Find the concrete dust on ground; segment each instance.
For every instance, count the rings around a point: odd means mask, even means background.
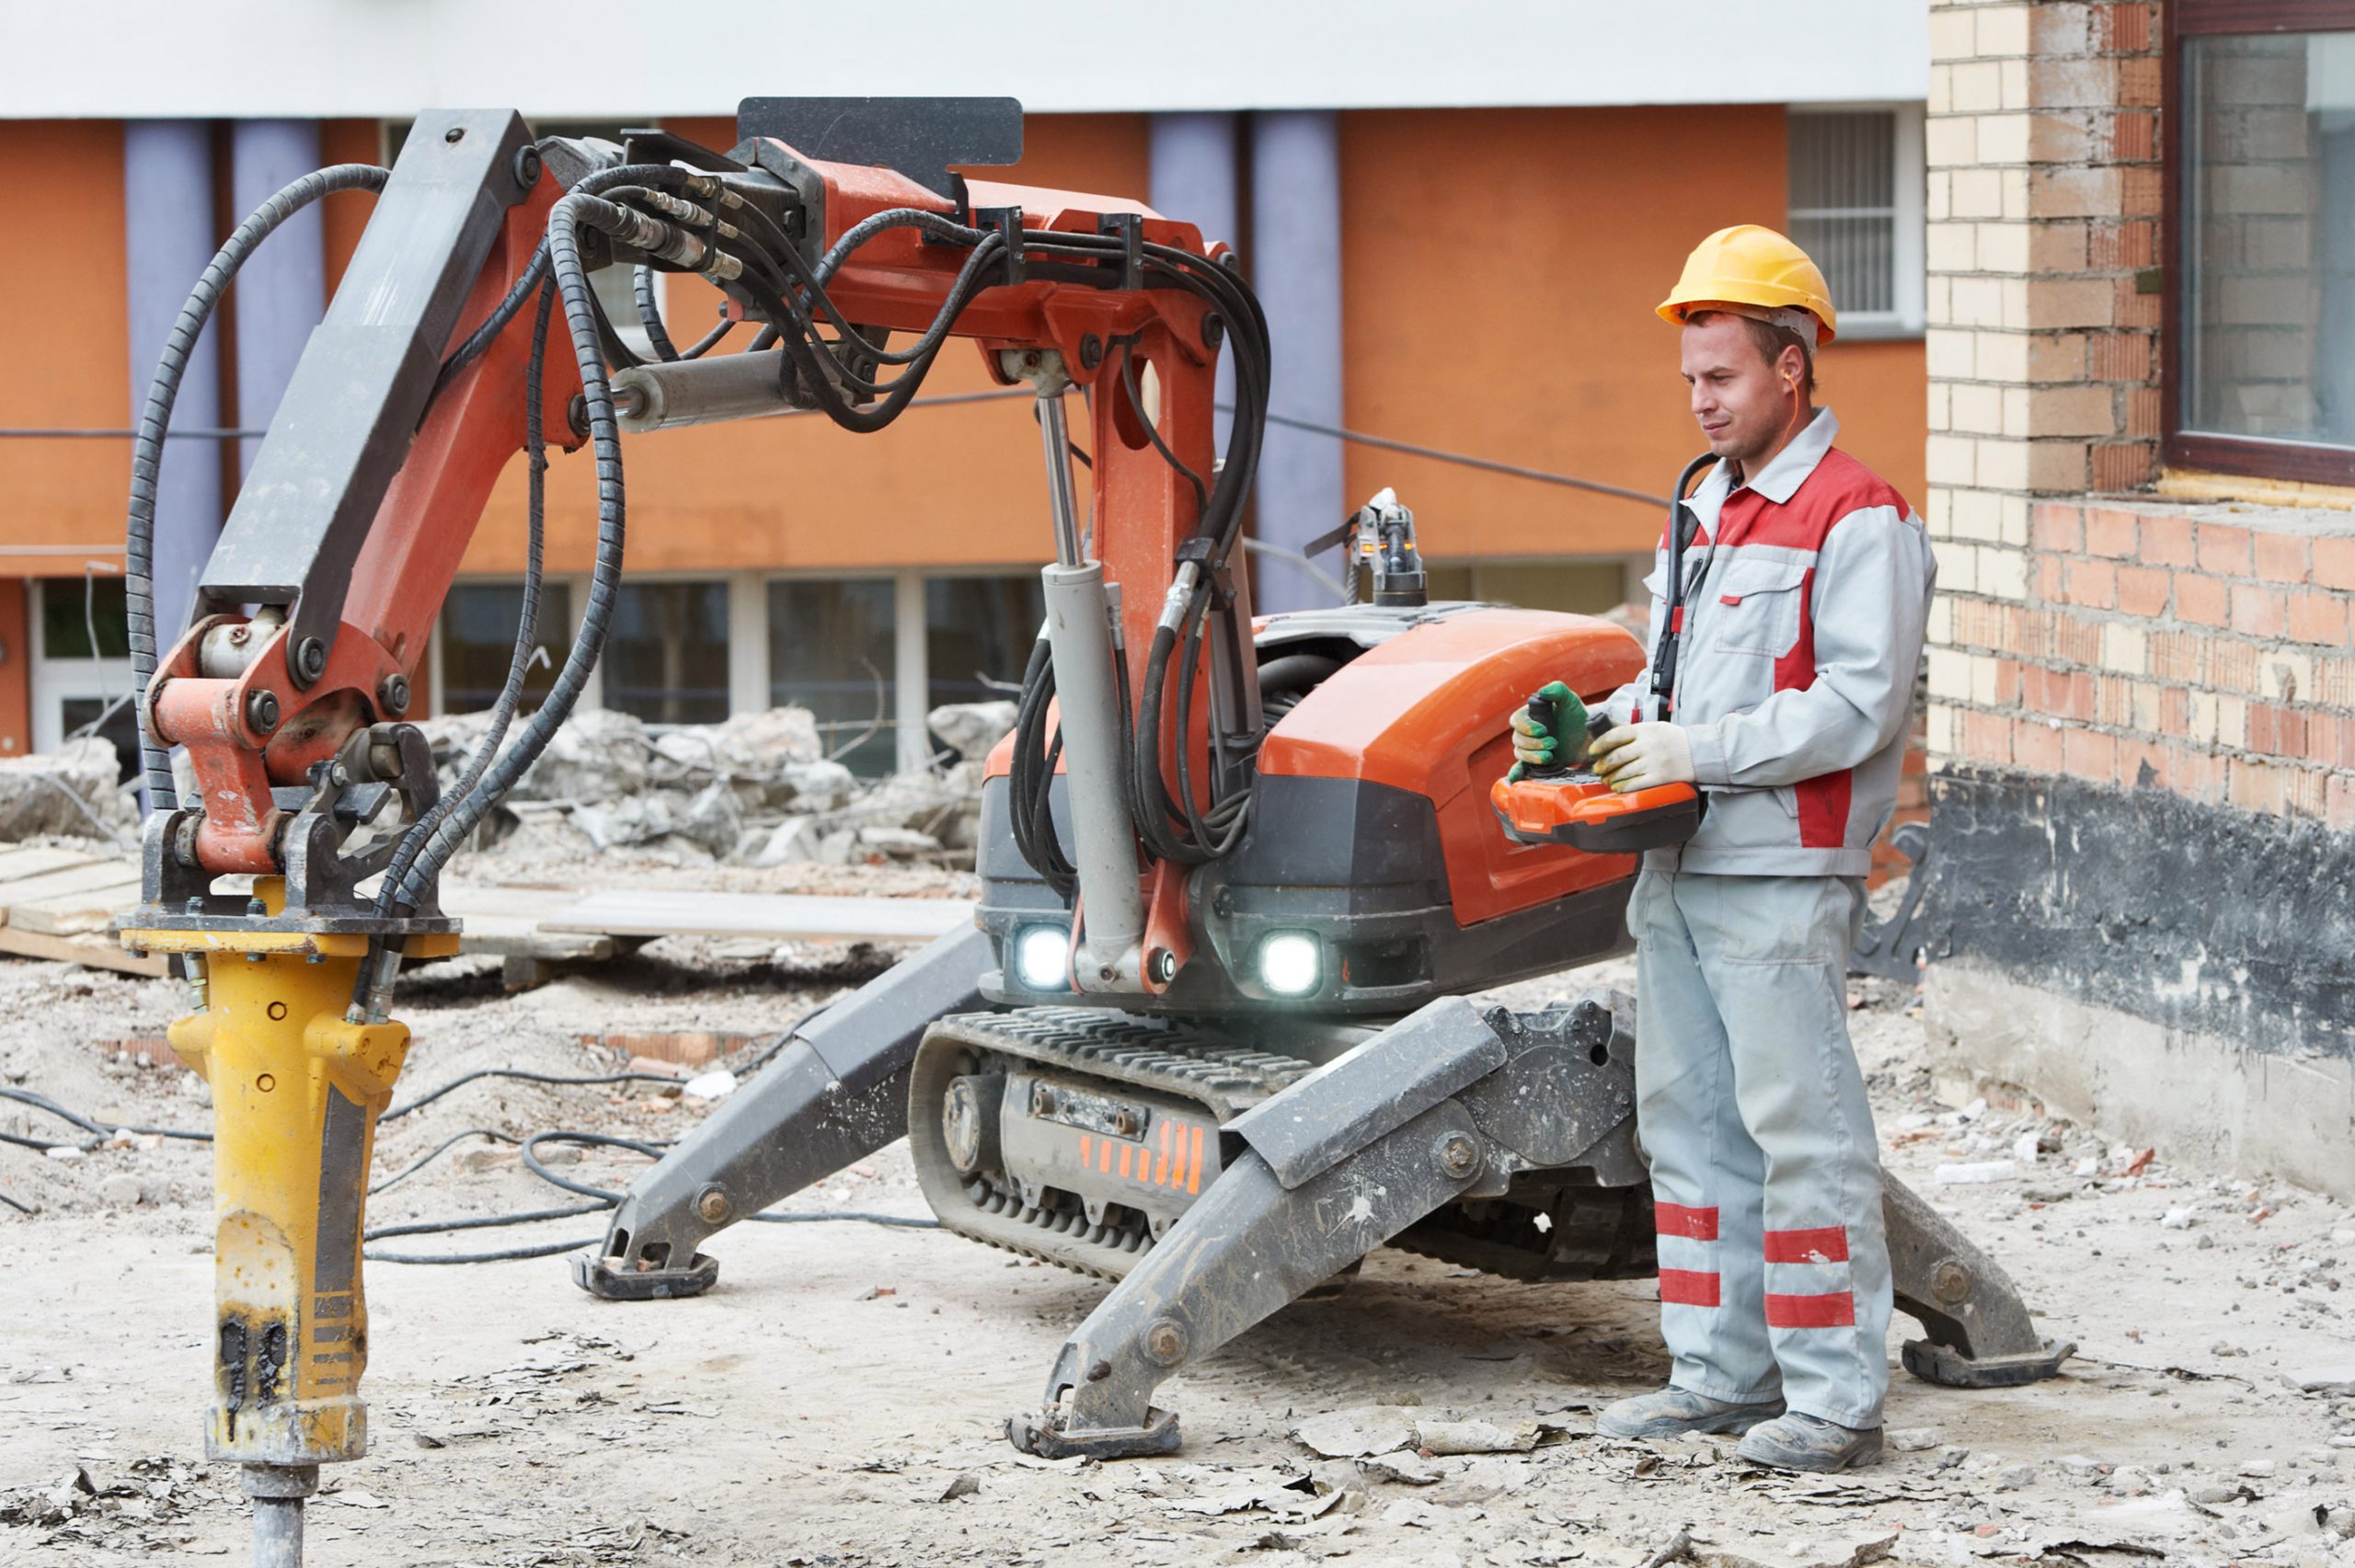
[[[2340,1284],[2355,1265],[2355,1214],[2325,1197],[2177,1172],[2166,1159],[2003,1104],[1949,1107],[1935,1099],[1910,988],[1859,980],[1854,1026],[1891,1165],[2013,1273],[2049,1333],[2081,1346],[2062,1379],[2025,1390],[1959,1393],[1894,1376],[1888,1463],[1842,1478],[1786,1478],[1749,1469],[1722,1439],[1625,1444],[1593,1435],[1593,1410],[1664,1378],[1651,1282],[1528,1287],[1384,1252],[1335,1300],[1292,1307],[1164,1388],[1187,1433],[1178,1456],[1100,1464],[1027,1459],[1003,1440],[1005,1417],[1035,1403],[1056,1348],[1107,1288],[940,1233],[843,1222],[741,1226],[714,1240],[721,1283],[701,1300],[621,1305],[579,1293],[561,1258],[453,1267],[372,1265],[371,1456],[330,1470],[311,1514],[314,1562],[361,1565],[739,1564],[1402,1564],[2355,1562],[2355,1356]],[[206,1150],[135,1137],[65,1159],[0,1144],[0,1211],[17,1266],[0,1277],[0,1562],[46,1568],[245,1555],[247,1522],[232,1474],[201,1462],[213,1289]],[[477,965],[429,967],[406,985],[399,1010],[417,1037],[396,1104],[485,1065],[580,1075],[615,1070],[582,1027],[777,1030],[872,970],[859,955],[656,943],[635,959],[516,997]],[[181,1004],[171,984],[18,961],[0,968],[0,1085],[45,1093],[110,1125],[203,1127],[202,1088],[178,1067],[105,1059],[90,1042],[157,1034]],[[580,1128],[657,1142],[679,1136],[709,1108],[659,1083],[563,1087],[484,1080],[384,1127],[378,1181],[465,1129]],[[501,1144],[474,1137],[375,1197],[372,1223],[496,1213],[562,1202]],[[789,1201],[792,1211],[924,1214],[903,1146],[892,1146]],[[1503,993],[1519,1006],[1631,978],[1618,963]],[[420,1253],[564,1237],[564,1225],[402,1241]],[[86,1136],[24,1104],[0,1100],[0,1131],[68,1142]],[[589,1185],[622,1186],[644,1160],[599,1149],[563,1168]],[[1449,1454],[1475,1421],[1506,1451]]]

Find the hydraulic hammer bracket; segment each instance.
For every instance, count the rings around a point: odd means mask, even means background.
[[[999,280],[1004,286],[1017,286],[1026,281],[1028,273],[1024,254],[1024,234],[1023,212],[1019,207],[999,207],[976,210],[973,215],[975,226],[994,230],[1002,237],[1004,266]]]
[[[1144,287],[1142,250],[1142,216],[1132,212],[1099,214],[1097,223],[1098,234],[1118,235],[1123,244],[1118,280],[1110,286],[1123,292],[1134,292]]]

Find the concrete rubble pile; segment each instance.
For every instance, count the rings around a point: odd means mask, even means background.
[[[659,726],[611,709],[579,711],[559,728],[543,755],[486,822],[474,847],[484,850],[511,838],[557,850],[628,847],[635,853],[689,864],[710,863],[764,867],[797,861],[839,864],[902,860],[970,864],[977,839],[982,770],[988,751],[1012,727],[1015,705],[1003,702],[948,705],[932,710],[929,728],[954,758],[925,773],[865,780],[828,757],[811,714],[793,706],[740,715],[709,726]],[[444,788],[453,785],[488,726],[488,715],[471,714],[422,720]]]
[[[67,741],[56,751],[0,760],[0,841],[10,842],[44,835],[123,839],[135,837],[139,818],[134,799],[120,781],[121,761],[113,744],[102,738],[89,737]]]

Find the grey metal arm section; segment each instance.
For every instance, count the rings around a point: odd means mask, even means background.
[[[602,1249],[573,1255],[574,1282],[594,1294],[620,1300],[699,1295],[716,1281],[718,1262],[695,1250],[703,1240],[906,1134],[909,1066],[926,1028],[941,1015],[980,1008],[979,979],[994,961],[986,934],[969,927],[951,932],[799,1026],[778,1056],[637,1182],[615,1211]]]
[[[1222,1135],[1235,1145],[1222,1175],[1065,1343],[1050,1373],[1040,1411],[1013,1417],[1007,1434],[1017,1448],[1046,1456],[1167,1453],[1180,1442],[1177,1414],[1150,1403],[1157,1386],[1453,1199],[1502,1194],[1516,1173],[1577,1165],[1608,1186],[1644,1181],[1634,1139],[1631,1000],[1616,993],[1565,1010],[1519,1015],[1453,998],[1439,1000],[1232,1121]],[[1901,1183],[1884,1176],[1884,1203],[1898,1305],[1923,1322],[1930,1337],[1903,1346],[1904,1365],[1917,1376],[1949,1386],[1998,1387],[2051,1377],[2074,1347],[2040,1339],[2011,1279]]]

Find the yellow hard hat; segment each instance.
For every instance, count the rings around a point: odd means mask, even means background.
[[[1836,317],[1823,274],[1805,252],[1782,234],[1760,225],[1743,224],[1721,229],[1702,241],[1689,256],[1675,287],[1656,312],[1671,324],[1683,324],[1691,315],[1713,306],[1750,306],[1745,315],[1785,309],[1805,310],[1820,323],[1819,345],[1832,341],[1836,333]]]

